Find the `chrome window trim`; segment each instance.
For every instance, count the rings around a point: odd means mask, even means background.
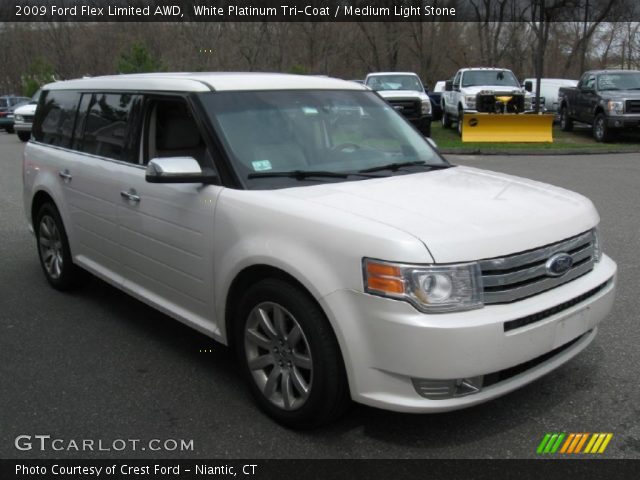
[[[88,153],[73,149],[49,144],[43,142],[32,140],[31,143],[42,146],[75,154],[77,154],[92,158],[118,164],[137,168],[142,170],[146,170],[146,165],[142,165],[134,163],[110,158]]]

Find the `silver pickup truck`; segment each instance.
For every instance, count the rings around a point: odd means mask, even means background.
[[[588,71],[583,74],[576,87],[561,87],[559,92],[560,114],[560,123],[563,131],[572,131],[574,121],[590,124],[593,128],[593,135],[596,141],[601,142],[611,141],[616,132],[633,129],[640,132],[640,71],[634,70],[599,70]]]

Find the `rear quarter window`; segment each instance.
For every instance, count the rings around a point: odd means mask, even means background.
[[[35,140],[46,144],[69,148],[73,132],[76,114],[81,93],[69,91],[47,91],[42,93],[37,111],[33,129],[33,135]]]

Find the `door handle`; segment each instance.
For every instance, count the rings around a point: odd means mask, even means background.
[[[66,183],[67,182],[71,181],[72,177],[72,176],[68,169],[63,170],[58,172],[59,177],[63,179]]]
[[[120,193],[121,197],[125,199],[131,204],[136,204],[140,202],[140,196],[138,196],[136,191],[134,190],[136,189],[131,189],[128,191],[121,191]]]

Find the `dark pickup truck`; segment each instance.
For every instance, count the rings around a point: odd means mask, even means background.
[[[593,128],[593,135],[596,141],[605,142],[610,141],[616,132],[625,129],[635,129],[640,131],[640,71],[630,70],[600,70],[584,72],[576,87],[561,87],[559,91],[560,117],[560,124],[563,131],[572,131],[574,121],[590,124]]]

